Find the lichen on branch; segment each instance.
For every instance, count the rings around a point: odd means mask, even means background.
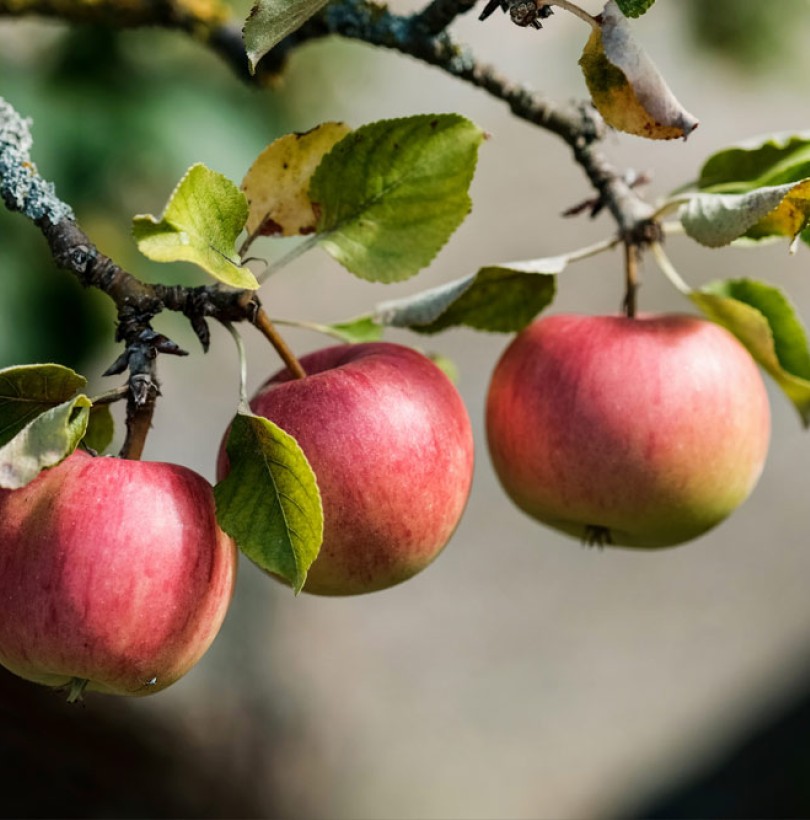
[[[33,144],[29,119],[24,118],[0,96],[0,196],[9,210],[20,213],[34,223],[48,243],[52,257],[59,267],[74,274],[83,286],[96,288],[107,294],[116,305],[118,317],[116,340],[125,342],[125,350],[109,370],[110,374],[128,372],[127,437],[122,454],[136,458],[141,454],[159,389],[155,366],[158,354],[186,355],[177,345],[151,328],[151,319],[164,310],[180,312],[187,316],[203,347],[207,349],[209,340],[208,317],[224,322],[254,321],[261,308],[255,292],[228,289],[215,285],[191,288],[144,283],[123,269],[99,250],[76,222],[72,209],[57,196],[53,184],[41,177],[29,156]]]
[[[30,131],[31,120],[22,118],[8,102],[0,97],[0,195],[9,210],[17,211],[35,222],[45,218],[54,223],[73,218],[73,210],[56,196],[54,186],[40,177],[30,158],[30,153],[33,143]]]

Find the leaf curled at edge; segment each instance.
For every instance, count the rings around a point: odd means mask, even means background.
[[[246,197],[228,178],[199,163],[190,168],[174,189],[159,220],[151,215],[136,215],[133,220],[133,234],[139,249],[146,257],[159,262],[186,261],[197,265],[219,281],[234,288],[257,289],[259,284],[252,272],[242,266],[236,247],[236,241],[244,227],[248,214]]]
[[[527,325],[552,302],[556,292],[556,276],[563,272],[569,262],[569,256],[562,256],[482,267],[478,272],[410,296],[381,303],[376,308],[374,317],[380,324],[408,328],[416,332],[429,334],[439,332],[454,326],[467,326],[477,330],[495,332],[517,332]]]
[[[43,364],[13,366],[0,370],[0,447],[6,444],[40,414],[68,400],[80,389],[87,385],[86,379],[71,369],[58,364],[49,363]]]
[[[755,360],[765,369],[796,408],[805,427],[810,426],[810,355],[806,332],[794,308],[784,293],[776,287],[756,280],[742,279],[738,280],[719,280],[689,294],[690,300],[710,319],[725,327],[743,344]]]
[[[91,406],[86,432],[81,443],[98,454],[102,454],[112,442],[114,435],[114,423],[109,405],[100,404]]]
[[[786,237],[793,240],[805,230],[810,222],[810,178],[778,186],[758,188],[739,194],[695,193],[687,195],[687,201],[680,213],[680,220],[686,233],[694,240],[708,247],[721,247],[741,238],[758,240],[776,237]]]
[[[91,405],[90,398],[80,395],[49,409],[37,416],[13,438],[0,449],[0,487],[7,489],[19,489],[34,479],[42,470],[56,465],[73,452],[86,432]]]
[[[629,24],[614,0],[608,0],[601,15],[601,26],[593,31],[579,61],[593,102],[608,125],[621,131],[650,139],[664,139],[685,138],[698,126],[698,120],[682,107],[650,58],[634,40]]]
[[[303,452],[293,437],[269,420],[240,409],[232,424],[226,447],[230,465],[230,473],[214,487],[218,520],[223,530],[233,537],[241,551],[263,570],[286,580],[297,593],[304,585],[309,568],[317,556],[323,537],[323,512],[316,477]]]

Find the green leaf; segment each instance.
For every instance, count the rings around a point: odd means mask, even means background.
[[[383,332],[383,327],[371,316],[366,315],[346,322],[332,324],[328,326],[334,335],[338,335],[345,341],[349,343],[369,342],[376,341],[382,338]]]
[[[407,118],[376,122],[357,129],[338,143],[322,161],[312,180],[308,195],[321,211],[317,231],[324,234],[319,243],[352,273],[367,280],[386,283],[408,279],[430,262],[467,215],[471,206],[468,190],[473,176],[483,132],[471,122],[458,115],[421,115]]]
[[[706,161],[701,169],[697,185],[701,191],[716,193],[743,193],[759,188],[801,181],[810,178],[810,132],[771,135],[750,140],[714,153]]]
[[[253,7],[243,29],[243,38],[249,61],[251,73],[255,73],[256,66],[263,56],[288,35],[297,29],[327,4],[328,0],[258,0]]]
[[[810,426],[810,353],[805,330],[793,307],[784,293],[775,287],[755,280],[741,279],[713,282],[690,294],[690,299],[708,318],[724,326],[736,336],[761,366],[770,374],[798,411],[805,427]]]
[[[569,260],[568,255],[524,262],[516,262],[481,268],[477,273],[404,298],[378,304],[374,318],[382,324],[409,328],[420,333],[436,333],[453,326],[464,325],[478,330],[498,332],[517,332],[530,323],[536,315],[552,302],[556,291],[556,275],[564,270]]]
[[[199,163],[190,168],[174,190],[159,220],[151,215],[137,215],[133,221],[133,233],[140,251],[151,260],[162,262],[186,261],[197,265],[223,283],[236,288],[257,289],[258,283],[251,271],[242,267],[236,247],[236,241],[247,220],[248,208],[245,196],[228,178]]]
[[[343,123],[329,122],[302,134],[289,134],[271,143],[257,158],[242,181],[242,188],[249,205],[247,228],[249,235],[290,236],[309,234],[315,231],[318,219],[308,194],[311,179],[322,159],[351,129]]]
[[[0,449],[0,487],[7,489],[18,489],[29,483],[44,469],[56,465],[73,452],[86,432],[91,404],[90,399],[81,394],[41,413]]]
[[[114,423],[109,405],[93,405],[90,410],[87,429],[82,444],[101,455],[111,443],[114,435]]]
[[[214,488],[219,524],[235,541],[244,554],[262,569],[287,580],[297,593],[302,588],[309,568],[317,556],[323,537],[323,513],[316,478],[303,452],[295,439],[269,420],[240,410],[233,422],[226,446],[231,468],[229,475]]]
[[[639,17],[648,11],[650,7],[654,4],[655,0],[616,0],[617,4],[625,16],[633,18]]]
[[[609,126],[619,130],[650,139],[686,138],[697,126],[698,122],[677,100],[649,57],[634,40],[629,23],[613,0],[609,0],[602,13],[600,26],[593,31],[579,61],[593,102]]]
[[[681,223],[689,236],[705,246],[712,247],[721,247],[743,237],[756,240],[777,237],[788,237],[793,240],[810,225],[810,178],[795,183],[755,189],[742,194],[723,194],[699,193],[690,195],[680,214]]]
[[[6,444],[18,434],[21,430],[40,414],[66,401],[86,385],[86,379],[69,368],[56,364],[41,364],[10,367],[0,370],[0,447]]]

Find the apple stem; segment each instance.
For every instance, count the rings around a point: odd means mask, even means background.
[[[152,418],[154,407],[154,398],[149,405],[135,408],[131,407],[128,408],[126,427],[127,431],[124,443],[119,453],[120,458],[132,460],[141,460],[148,432],[151,428]]]
[[[119,454],[120,458],[132,460],[140,460],[144,450],[147,437],[152,425],[152,420],[159,390],[157,382],[153,375],[143,374],[130,376],[129,394],[127,402],[126,429],[126,436]]]
[[[84,692],[89,682],[88,679],[73,677],[68,685],[68,689],[67,702],[70,703],[80,702],[83,698]]]
[[[623,306],[624,313],[629,318],[635,318],[637,311],[637,293],[640,286],[638,274],[638,265],[639,255],[638,248],[633,242],[625,242],[625,271],[626,275],[625,280],[626,285]]]
[[[278,332],[267,314],[263,308],[259,308],[253,319],[253,323],[259,330],[271,343],[287,367],[295,378],[304,378],[308,375],[299,361]]]

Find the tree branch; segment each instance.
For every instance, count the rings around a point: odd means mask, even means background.
[[[652,218],[653,208],[641,199],[627,182],[624,174],[615,169],[598,147],[605,133],[605,123],[588,102],[561,107],[550,102],[502,76],[493,66],[478,63],[468,48],[457,44],[444,31],[434,36],[425,33],[420,14],[405,17],[396,15],[366,0],[344,0],[331,3],[321,15],[312,19],[292,36],[297,45],[309,38],[334,34],[398,51],[434,66],[459,79],[479,88],[507,104],[513,115],[555,134],[571,148],[574,157],[616,221],[622,238],[633,243],[648,241],[657,234]],[[453,2],[437,0],[426,11],[436,6],[447,8]],[[466,0],[458,0],[457,7]]]
[[[391,14],[386,7],[367,0],[336,0],[279,44],[262,60],[254,77],[250,75],[239,25],[227,20],[227,10],[219,1],[163,0],[99,0],[93,3],[75,3],[64,0],[0,0],[0,15],[37,14],[58,17],[72,22],[91,21],[121,27],[159,25],[184,31],[219,53],[243,79],[265,85],[281,71],[290,52],[305,42],[332,35],[336,35],[395,50],[436,67],[506,103],[515,116],[559,136],[572,149],[574,160],[579,164],[618,224],[620,237],[633,243],[655,234],[653,209],[631,189],[622,173],[618,172],[595,146],[604,137],[605,124],[588,103],[559,107],[500,75],[492,66],[479,63],[466,47],[454,43],[445,30],[455,17],[472,9],[477,0],[431,0],[422,11],[409,16]]]
[[[186,355],[175,343],[152,328],[151,320],[164,309],[181,312],[188,317],[204,349],[209,345],[208,317],[224,322],[253,321],[261,306],[255,292],[225,289],[217,285],[190,288],[143,283],[99,251],[75,221],[71,208],[59,199],[52,184],[42,179],[28,155],[32,144],[29,121],[21,117],[9,103],[0,97],[0,196],[8,208],[25,216],[37,226],[48,243],[52,256],[59,267],[74,274],[83,286],[97,288],[107,294],[116,305],[118,317],[116,340],[125,342],[125,350],[104,374],[110,375],[129,371],[128,386],[127,436],[122,453],[125,457],[140,458],[159,389],[155,366],[157,354]]]
[[[476,6],[479,0],[433,0],[423,11],[413,16],[412,24],[423,31],[424,35],[433,36],[438,35],[452,23],[456,17],[469,11]]]
[[[218,0],[128,0],[95,0],[91,2],[74,2],[70,0],[0,0],[0,17],[41,16],[79,24],[94,24],[119,29],[158,26],[165,29],[183,32],[212,50],[222,58],[240,78],[249,83],[264,86],[269,85],[277,75],[284,63],[273,59],[258,67],[255,75],[251,75],[247,55],[242,41],[241,24],[233,20],[231,7]]]

